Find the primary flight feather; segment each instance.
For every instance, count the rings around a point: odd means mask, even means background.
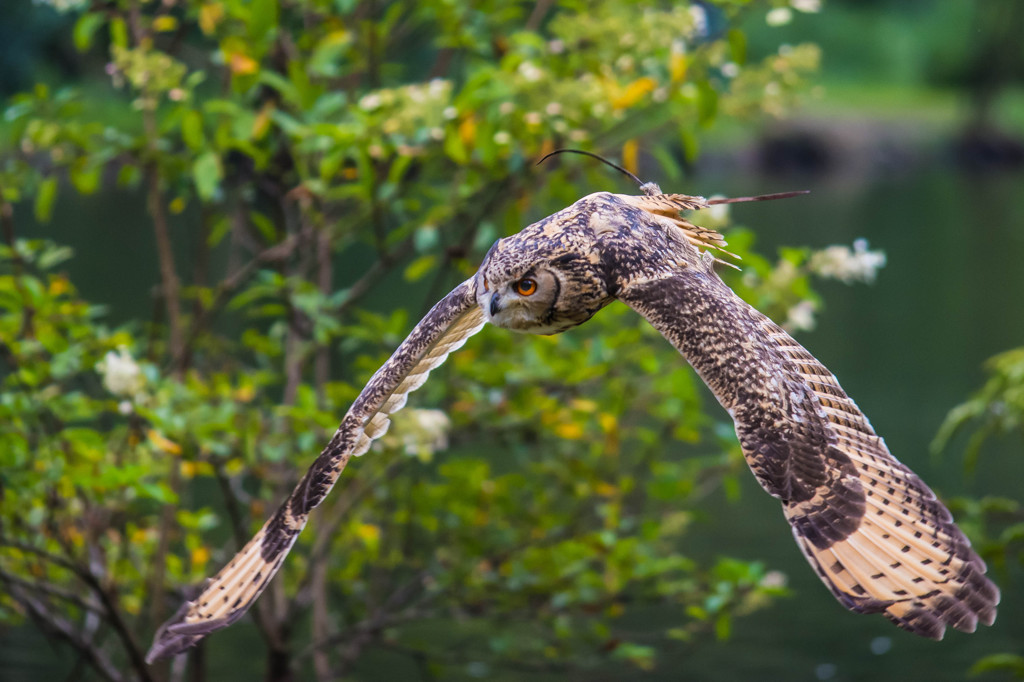
[[[780,501],[797,543],[822,580],[846,608],[861,613],[881,613],[902,629],[939,640],[948,626],[968,632],[994,621],[1000,592],[985,575],[986,568],[944,506],[912,471],[895,459],[829,371],[776,324],[739,298],[713,270],[724,242],[716,232],[690,224],[680,213],[710,205],[701,197],[662,194],[655,184],[646,184],[641,197],[597,192],[493,245],[476,274],[438,302],[367,384],[343,419],[337,432],[289,497],[235,558],[158,630],[147,660],[180,653],[213,631],[236,622],[253,603],[279,568],[313,508],[323,501],[351,457],[362,453],[388,428],[388,416],[404,406],[408,394],[486,322],[522,333],[555,334],[582,324],[612,300],[620,300],[643,316],[689,361],[733,419],[746,460],[761,486]]]

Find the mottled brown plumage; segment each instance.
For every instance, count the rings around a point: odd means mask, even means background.
[[[486,322],[517,331],[552,335],[581,324],[615,298],[641,314],[687,358],[732,418],[750,468],[764,489],[779,500],[799,546],[839,602],[860,613],[882,613],[903,629],[939,640],[948,626],[969,632],[994,620],[1000,592],[985,576],[985,566],[930,489],[892,455],[830,372],[777,325],[737,297],[714,272],[714,251],[726,245],[718,233],[691,224],[679,212],[708,206],[704,198],[665,194],[649,183],[641,196],[596,193],[494,245],[475,276],[463,283],[433,308],[361,392],[333,438],[283,505],[239,554],[158,632],[147,659],[177,654],[210,632],[233,623],[245,612],[277,571],[312,510],[327,495],[351,456],[360,454],[387,429],[388,419],[433,369]]]

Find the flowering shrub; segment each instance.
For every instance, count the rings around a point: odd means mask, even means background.
[[[77,2],[49,3],[75,13],[73,37],[87,67],[99,57],[110,89],[97,96],[40,86],[9,101],[0,174],[0,218],[7,243],[0,247],[0,453],[0,619],[40,625],[98,677],[111,680],[164,678],[167,668],[147,669],[140,654],[157,624],[258,525],[322,447],[356,393],[427,307],[472,271],[494,239],[612,182],[597,168],[581,180],[578,163],[535,170],[531,160],[568,144],[616,156],[635,170],[645,149],[668,174],[698,153],[701,131],[721,115],[744,117],[781,114],[817,63],[815,46],[788,46],[760,61],[750,61],[735,21],[745,2],[651,5],[626,3],[554,4],[192,0]],[[393,433],[347,474],[247,623],[235,625],[245,653],[213,636],[193,665],[236,676],[264,651],[268,678],[345,676],[371,651],[441,671],[527,667],[556,673],[612,664],[649,669],[657,664],[657,645],[696,646],[704,637],[728,637],[733,618],[763,606],[783,591],[784,578],[753,561],[697,562],[678,551],[700,499],[746,470],[731,431],[703,412],[693,374],[653,330],[615,306],[578,333],[529,341],[490,330],[473,339],[415,398],[425,407],[399,413]],[[160,276],[157,319],[113,327],[57,268],[68,249],[16,239],[24,213],[46,222],[63,194],[104,192],[113,184],[144,197],[157,250],[149,257]],[[816,257],[803,251],[774,268],[750,249],[749,233],[730,241],[750,265],[736,286],[755,303],[785,312],[815,299],[806,281]],[[858,248],[828,260],[834,277],[864,279],[880,258]],[[633,632],[622,619],[647,603],[672,609],[674,626]],[[190,268],[183,267],[178,242],[199,245]]]

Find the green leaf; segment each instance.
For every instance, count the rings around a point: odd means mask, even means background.
[[[202,115],[196,110],[186,111],[182,119],[181,128],[182,139],[189,148],[194,151],[198,151],[203,148],[205,140],[203,129],[203,124]]]
[[[699,139],[694,129],[686,127],[681,130],[681,141],[684,155],[688,163],[693,163],[698,157],[700,150],[700,146]]]
[[[44,223],[49,221],[52,214],[52,210],[55,199],[57,195],[57,178],[53,176],[49,176],[41,182],[37,192],[34,207],[34,213],[37,220]]]
[[[266,40],[270,38],[270,32],[276,29],[278,22],[278,0],[253,0],[248,3],[249,23],[250,34],[257,40]]]
[[[175,504],[178,500],[177,495],[164,483],[140,482],[137,487],[146,496],[164,504]]]
[[[697,91],[698,93],[697,103],[698,113],[698,122],[703,126],[709,125],[714,119],[717,113],[718,107],[718,93],[708,81],[703,80],[698,83]]]
[[[117,17],[110,21],[109,31],[110,29],[110,37],[112,45],[121,48],[128,48],[128,33],[127,26],[124,20],[119,17]]]
[[[70,170],[70,178],[72,183],[78,192],[84,195],[89,195],[95,193],[100,184],[102,170],[102,166],[96,165],[91,166],[83,164],[75,164]]]
[[[261,235],[268,242],[272,242],[276,240],[277,236],[277,228],[274,222],[266,215],[257,211],[252,211],[248,214],[250,219]]]
[[[1006,653],[988,655],[977,661],[970,669],[968,673],[972,677],[986,672],[995,671],[1007,671],[1014,675],[1017,679],[1024,679],[1024,657],[1018,655]]]
[[[746,35],[742,30],[734,28],[728,31],[728,42],[732,61],[741,66],[746,63],[747,53],[747,39]]]
[[[730,614],[727,612],[723,612],[715,619],[715,634],[717,639],[721,641],[729,639],[732,629],[732,620]]]
[[[141,173],[137,165],[125,163],[118,169],[117,181],[117,185],[121,187],[134,187],[141,179]]]
[[[404,278],[410,282],[415,282],[421,279],[427,274],[434,269],[437,257],[433,254],[426,254],[414,260],[404,271]]]
[[[91,47],[94,35],[96,31],[103,23],[104,19],[104,14],[97,12],[86,12],[79,17],[75,24],[73,31],[73,41],[77,50],[81,52],[85,52]]]
[[[40,254],[37,261],[37,266],[42,270],[48,270],[73,257],[73,249],[70,247],[57,245],[50,243]]]
[[[222,170],[219,157],[215,152],[209,151],[199,156],[193,164],[192,173],[197,192],[202,199],[208,201],[213,199],[219,188],[219,184],[222,177]]]
[[[444,150],[448,157],[460,165],[466,163],[469,157],[468,152],[459,135],[457,134],[448,134],[444,140]]]

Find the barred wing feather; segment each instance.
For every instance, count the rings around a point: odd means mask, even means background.
[[[685,267],[657,279],[632,283],[618,297],[639,312],[687,358],[732,416],[746,460],[762,487],[780,500],[799,547],[836,598],[850,611],[883,614],[902,629],[940,640],[948,626],[967,632],[994,621],[1000,597],[997,587],[985,576],[986,566],[933,492],[907,467],[893,457],[854,402],[845,393],[831,372],[776,324],[736,296],[709,268]]]
[[[390,358],[369,381],[343,419],[336,433],[284,503],[235,557],[207,583],[199,596],[185,603],[177,613],[158,630],[147,656],[148,661],[180,653],[210,633],[236,622],[257,598],[278,570],[312,511],[327,495],[351,457],[366,452],[373,440],[384,434],[390,425],[389,416],[404,406],[409,393],[424,384],[430,371],[441,364],[484,325],[483,313],[477,305],[473,283],[472,278],[460,285],[437,304],[420,322]]]

